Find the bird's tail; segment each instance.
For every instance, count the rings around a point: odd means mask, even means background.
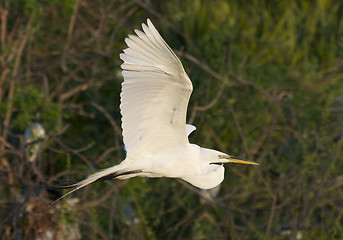
[[[102,180],[106,180],[114,178],[125,175],[141,173],[141,170],[132,170],[124,169],[119,165],[117,165],[106,169],[104,169],[89,176],[83,180],[77,183],[69,185],[59,186],[54,186],[52,187],[61,188],[73,188],[72,190],[59,198],[51,203],[50,205],[52,205],[63,198],[80,189],[94,182]]]

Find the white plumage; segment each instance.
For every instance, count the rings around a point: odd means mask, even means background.
[[[122,85],[121,100],[120,106],[122,118],[123,139],[127,153],[126,159],[117,165],[96,173],[76,184],[68,186],[75,188],[69,194],[95,181],[112,178],[124,179],[136,176],[149,177],[166,177],[181,178],[197,187],[205,189],[213,188],[222,182],[224,178],[224,163],[232,162],[257,165],[257,163],[225,154],[218,151],[204,148],[189,143],[188,135],[197,128],[186,123],[186,117],[188,102],[193,89],[192,84],[179,59],[163,39],[148,18],[147,25],[142,24],[143,31],[135,30],[136,35],[130,35],[125,40],[128,47],[119,57],[125,62],[121,65],[124,78]]]
[[[129,48],[125,49],[124,53],[120,54],[120,58],[125,62],[122,65],[124,80],[122,84],[121,103],[120,107],[122,116],[123,139],[127,152],[127,158],[134,157],[141,155],[143,151],[146,154],[153,154],[164,149],[173,147],[188,143],[186,128],[186,115],[188,102],[192,91],[192,84],[183,67],[180,61],[163,39],[152,24],[148,19],[148,28],[144,23],[142,26],[144,33],[138,30],[134,30],[137,36],[130,35],[125,41]]]

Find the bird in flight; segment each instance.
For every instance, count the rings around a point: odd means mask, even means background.
[[[184,69],[180,60],[164,40],[148,18],[147,24],[142,24],[143,31],[135,30],[136,35],[130,35],[125,40],[128,47],[119,56],[125,62],[121,65],[123,77],[120,108],[122,117],[123,140],[126,151],[126,158],[119,164],[92,174],[82,181],[68,186],[75,189],[63,196],[65,196],[96,181],[110,179],[128,179],[136,176],[153,178],[160,177],[180,178],[196,187],[203,189],[211,189],[220,184],[224,178],[224,163],[237,163],[259,165],[255,162],[223,153],[219,151],[200,147],[190,143],[187,136],[197,128],[192,125],[186,124],[187,107],[193,88],[191,81]]]

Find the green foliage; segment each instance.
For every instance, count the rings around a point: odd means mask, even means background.
[[[37,14],[38,15],[37,17],[41,16],[41,15],[43,12],[43,6],[40,1],[36,0],[13,0],[15,1],[10,1],[10,9],[16,14],[21,14],[22,16],[29,17],[33,14]]]
[[[16,88],[13,100],[13,107],[15,110],[15,115],[12,122],[10,127],[14,129],[18,129],[19,131],[23,131],[29,126],[30,126],[39,113],[39,118],[42,122],[44,128],[51,132],[57,130],[58,126],[58,118],[61,114],[61,106],[57,104],[50,101],[45,97],[43,93],[39,92],[37,89],[33,88],[24,87]]]

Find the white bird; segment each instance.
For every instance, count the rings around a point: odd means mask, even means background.
[[[245,159],[232,156],[215,150],[203,148],[189,143],[188,135],[195,130],[195,126],[186,124],[186,115],[188,103],[193,87],[191,82],[180,61],[176,55],[160,35],[149,19],[146,24],[142,24],[143,31],[135,30],[136,35],[130,35],[124,40],[128,46],[120,56],[124,62],[121,66],[124,79],[122,84],[121,101],[120,106],[122,117],[123,140],[127,154],[125,159],[119,164],[103,170],[91,175],[82,181],[67,187],[75,187],[67,195],[96,181],[114,178],[125,179],[137,176],[144,177],[161,177],[180,178],[201,189],[210,189],[215,187],[224,180],[224,163],[238,163],[258,165],[257,163]]]

